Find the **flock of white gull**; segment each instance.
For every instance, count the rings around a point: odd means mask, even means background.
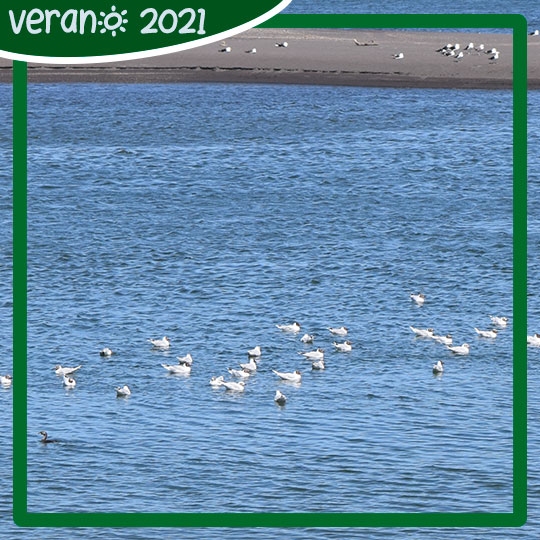
[[[257,346],[247,352],[248,358],[247,362],[239,364],[239,369],[229,368],[228,372],[233,378],[227,381],[223,375],[212,377],[208,383],[215,388],[224,388],[228,391],[239,393],[245,390],[246,382],[257,370],[262,354],[261,346]],[[447,349],[456,355],[468,355],[470,351],[470,345],[466,343],[459,345],[453,345],[453,339],[451,335],[436,335],[433,328],[422,329],[411,326],[409,328],[417,337],[431,339],[446,346]],[[473,328],[480,338],[493,339],[497,337],[499,329],[507,328],[509,318],[498,316],[490,316],[493,328],[483,329]],[[161,366],[171,374],[190,375],[193,363],[191,354],[181,357],[177,357],[178,364],[168,364],[162,363]],[[77,385],[74,375],[83,366],[68,367],[57,365],[53,368],[56,375],[62,378],[63,385],[68,389],[73,389]],[[325,370],[325,354],[324,349],[320,347],[314,350],[297,353],[311,361],[313,370]],[[301,384],[302,374],[298,369],[293,372],[272,371],[278,378],[289,383]],[[148,339],[153,349],[163,351],[170,350],[171,340],[165,335],[162,339]],[[298,334],[302,327],[297,321],[291,324],[275,325],[280,331],[292,334]],[[352,342],[348,339],[341,342],[333,341],[333,345],[337,351],[346,353],[352,350]],[[326,328],[332,335],[343,339],[349,334],[346,326]],[[131,396],[131,390],[127,384],[115,388],[116,396],[124,398]],[[540,334],[527,335],[527,344],[536,347],[540,347]],[[427,297],[423,294],[411,293],[410,298],[419,306],[423,306]],[[274,401],[281,406],[285,405],[287,398],[280,390],[276,390]],[[4,388],[12,386],[13,377],[9,375],[0,376],[0,383]],[[305,345],[312,345],[315,339],[315,335],[306,333],[299,340]],[[444,363],[441,359],[432,368],[434,374],[441,375],[444,370]],[[42,436],[41,443],[59,442],[49,438],[46,431],[38,432]],[[114,353],[108,346],[98,353],[103,357],[111,357]]]

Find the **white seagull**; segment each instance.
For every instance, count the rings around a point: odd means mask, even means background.
[[[456,61],[458,61],[464,57],[464,54],[462,50],[456,57]]]
[[[192,366],[193,362],[193,358],[192,358],[190,353],[189,352],[186,356],[182,357],[177,357],[179,364],[183,364],[187,366]]]
[[[308,359],[313,360],[319,360],[324,359],[324,349],[320,348],[318,348],[318,349],[314,351],[302,352],[298,352],[298,354],[303,356]]]
[[[410,296],[410,298],[420,306],[424,304],[425,300],[425,295],[421,293],[417,294],[411,293]]]
[[[257,53],[257,49],[256,48],[252,48],[252,49],[245,51],[245,52],[249,54],[253,54]]]
[[[278,390],[277,390],[275,395],[274,400],[278,405],[284,405],[286,402],[286,396]]]
[[[433,328],[423,329],[416,328],[412,326],[408,326],[417,336],[422,337],[430,338],[434,336],[434,332]]]
[[[64,374],[63,376],[63,385],[67,387],[68,388],[74,388],[76,385],[76,380],[70,377],[66,377]]]
[[[228,371],[231,375],[240,378],[249,378],[253,372],[250,371],[245,369],[240,370],[232,369],[229,368]]]
[[[306,344],[308,344],[313,343],[315,335],[310,335],[306,333],[302,337],[300,341]]]
[[[337,328],[333,328],[331,327],[327,328],[332,334],[340,336],[344,336],[348,334],[348,329],[345,327],[344,326]]]
[[[191,370],[192,369],[190,365],[183,364],[173,365],[161,364],[161,366],[172,374],[190,374]]]
[[[464,50],[468,51],[469,50],[474,49],[474,43],[472,42],[470,42]]]
[[[464,343],[466,344],[464,344],[460,346],[447,346],[448,349],[454,353],[460,355],[465,355],[469,354],[470,348],[469,344]]]
[[[453,343],[453,339],[451,335],[447,334],[446,336],[442,336],[434,335],[431,336],[434,340],[442,344],[446,345],[450,345]]]
[[[170,346],[170,339],[165,336],[161,339],[149,339],[148,341],[152,343],[153,347],[161,349],[168,349]]]
[[[528,334],[527,339],[527,344],[530,345],[539,347],[540,345],[540,334],[536,333],[534,335],[530,336]]]
[[[275,43],[276,48],[277,47],[281,47],[286,48],[288,47],[288,42],[285,41],[280,43]]]
[[[490,58],[491,61],[495,61],[499,59],[499,53],[498,51],[494,53]]]
[[[300,331],[301,325],[297,322],[292,323],[294,324],[286,325],[276,325],[277,328],[285,332],[291,332],[296,333]]]
[[[531,36],[536,36],[540,35],[540,30],[536,29],[528,34]]]
[[[248,356],[253,358],[260,357],[262,354],[260,346],[256,346],[256,347],[250,350],[248,350]]]
[[[301,372],[297,370],[293,373],[279,372],[275,370],[272,370],[277,376],[286,381],[291,382],[297,383],[301,381]]]
[[[250,372],[255,372],[257,369],[257,364],[254,359],[255,358],[250,358],[249,362],[247,363],[240,363],[240,367]]]
[[[13,378],[11,375],[7,374],[4,376],[0,376],[0,384],[4,386],[11,386]]]
[[[503,328],[507,326],[508,322],[508,318],[506,317],[490,316],[492,323],[498,326]]]
[[[475,327],[474,329],[480,337],[489,338],[496,338],[497,336],[497,329],[487,330],[488,331],[480,330]]]
[[[486,54],[493,54],[498,52],[496,48],[494,46],[493,48],[487,51],[486,50]]]
[[[130,388],[126,385],[122,386],[124,387],[117,387],[115,388],[117,397],[126,397],[131,395],[131,392]]]
[[[62,376],[66,375],[70,375],[79,370],[82,366],[83,365],[80,365],[76,367],[63,367],[60,365],[56,365],[54,369],[55,369],[56,376],[57,375],[62,375]]]
[[[312,362],[312,369],[315,370],[324,370],[325,368],[325,364],[323,359],[315,361]]]
[[[228,381],[222,381],[220,386],[224,386],[227,390],[229,390],[237,392],[243,392],[245,388],[245,382],[243,381],[238,382]]]
[[[338,351],[343,352],[350,352],[352,349],[352,343],[348,340],[343,343],[341,343],[333,342],[333,344],[337,349]]]
[[[113,353],[113,352],[110,348],[106,347],[99,352],[100,356],[106,357],[110,357]]]
[[[442,374],[444,370],[444,361],[443,363],[440,359],[436,364],[433,365],[433,373],[436,374]]]
[[[226,46],[228,47],[225,47],[219,50],[220,53],[229,53],[233,50],[232,49],[230,46]]]
[[[404,57],[404,53],[400,52],[401,53],[394,54],[393,57],[395,59],[403,59]]]
[[[477,53],[478,52],[484,51],[485,47],[484,44],[480,44],[476,49]]]
[[[212,377],[209,384],[214,387],[220,387],[222,382],[223,382],[224,378],[223,376],[218,376],[220,377]]]

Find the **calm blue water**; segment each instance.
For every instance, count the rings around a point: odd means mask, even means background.
[[[521,14],[526,17],[529,29],[537,29],[540,25],[540,11],[538,1],[514,0],[510,2],[503,0],[493,0],[487,3],[480,2],[476,0],[462,0],[458,2],[434,2],[430,0],[313,0],[293,0],[283,13],[347,13],[351,14],[358,13],[372,14],[389,13],[417,13],[460,14],[495,13],[508,14]],[[489,31],[505,32],[507,31],[494,29]]]
[[[29,510],[34,511],[251,511],[511,511],[511,326],[493,342],[477,339],[472,326],[488,327],[488,314],[512,314],[511,93],[504,92],[228,85],[32,85],[29,91]],[[2,191],[2,309],[0,371],[10,371],[11,188]],[[173,530],[18,530],[8,523],[11,494],[6,488],[0,494],[0,508],[9,537],[178,538]],[[247,347],[263,346],[261,366],[242,396],[211,389],[207,380],[244,360]],[[317,335],[317,344],[327,349],[327,371],[314,374],[300,355],[299,339],[280,333],[273,324],[296,319]],[[530,218],[530,332],[540,329],[538,302],[540,219]],[[414,338],[407,325],[432,326],[472,345],[469,358],[454,358],[441,346]],[[11,86],[1,86],[1,175],[10,186]],[[277,530],[182,530],[181,538],[276,538]],[[538,405],[530,403],[531,497],[538,496]],[[334,354],[325,326],[347,324],[355,348],[351,354]],[[195,361],[190,378],[168,376],[159,365],[191,351]],[[66,392],[51,368],[56,364],[82,364],[76,389]],[[531,505],[531,525],[520,530],[492,530],[489,537],[534,538],[540,512],[537,501]],[[270,369],[292,370],[303,369],[303,383],[297,388],[277,381]],[[348,537],[410,537],[411,530],[349,530]],[[295,530],[294,538],[344,538],[341,530]],[[173,340],[170,353],[151,351],[145,339],[166,334]],[[12,391],[0,389],[2,424],[9,426]],[[10,470],[11,437],[0,440],[1,468]],[[35,433],[43,428],[65,443],[44,448]],[[129,400],[116,400],[113,386],[128,383],[134,392]],[[423,290],[429,299],[421,309],[407,299],[412,290]],[[444,376],[433,377],[430,366],[439,358],[447,362]],[[282,410],[272,400],[277,387],[290,398]],[[107,344],[118,354],[102,361],[97,352]],[[539,114],[540,98],[531,93],[531,116]],[[440,538],[453,533],[426,529],[421,536]],[[539,130],[531,124],[530,148],[538,144]],[[530,206],[539,205],[538,189],[530,189]],[[474,539],[482,533],[462,530],[461,538]],[[538,388],[538,375],[531,371],[531,393]],[[530,170],[538,169],[538,156],[531,156]],[[531,363],[537,363],[539,350],[530,350]]]

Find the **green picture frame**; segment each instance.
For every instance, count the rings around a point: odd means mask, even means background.
[[[27,507],[27,63],[14,61],[13,78],[13,353],[13,371],[16,382],[13,393],[13,516],[16,524],[23,527],[402,527],[519,527],[525,523],[527,512],[527,397],[526,376],[527,206],[526,201],[527,173],[527,23],[522,15],[483,14],[443,15],[279,15],[263,24],[265,28],[407,28],[504,28],[513,30],[513,412],[513,506],[507,513],[489,513],[472,510],[466,513],[93,513],[31,513]]]

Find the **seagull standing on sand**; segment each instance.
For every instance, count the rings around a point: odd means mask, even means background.
[[[165,336],[161,339],[151,339],[147,340],[151,343],[152,343],[153,347],[160,349],[169,349],[170,347],[170,339],[166,336]]]
[[[279,372],[275,370],[272,370],[275,374],[283,380],[296,383],[301,382],[301,372],[297,370],[295,372],[291,373],[283,372]]]
[[[7,374],[4,376],[0,376],[0,383],[1,385],[6,387],[11,386],[13,378],[11,375]]]
[[[126,385],[122,386],[124,387],[117,387],[115,388],[117,397],[127,397],[131,395],[131,393],[130,388]]]
[[[292,323],[294,324],[284,325],[276,325],[277,328],[285,332],[291,332],[296,333],[300,331],[301,325],[297,322]]]
[[[339,352],[350,352],[352,349],[352,345],[351,341],[348,341],[348,340],[343,343],[341,343],[333,342],[333,344]]]
[[[444,370],[444,361],[443,363],[440,359],[433,367],[433,373],[436,374],[442,374]]]
[[[494,53],[493,56],[490,57],[490,60],[493,62],[497,61],[499,58],[499,53],[498,51]]]
[[[497,337],[497,331],[496,329],[484,331],[485,330],[480,330],[476,327],[474,328],[477,334],[481,337],[487,338],[491,338],[493,339]]]
[[[315,335],[310,335],[306,333],[302,337],[300,341],[306,344],[308,344],[313,343]]]
[[[464,57],[464,53],[462,51],[456,56],[456,60],[454,61],[458,61],[460,60]]]
[[[285,405],[287,399],[285,395],[278,390],[277,390],[275,395],[274,400],[278,405]]]
[[[540,30],[536,29],[528,34],[531,36],[539,36],[540,34]]]
[[[229,46],[225,47],[224,48],[219,50],[220,53],[230,53],[232,50],[233,49]]]
[[[257,53],[257,49],[255,48],[253,48],[247,51],[245,51],[246,53],[251,54],[255,54]]]
[[[285,41],[280,43],[275,43],[275,47],[286,48],[288,47],[288,42]]]
[[[403,59],[404,57],[404,53],[400,52],[401,53],[394,54],[393,57],[395,59]]]
[[[467,343],[464,344],[460,346],[447,346],[448,349],[452,352],[459,355],[468,355],[470,351],[470,347]]]
[[[474,49],[474,43],[472,42],[470,42],[465,48],[464,50],[467,51]]]

